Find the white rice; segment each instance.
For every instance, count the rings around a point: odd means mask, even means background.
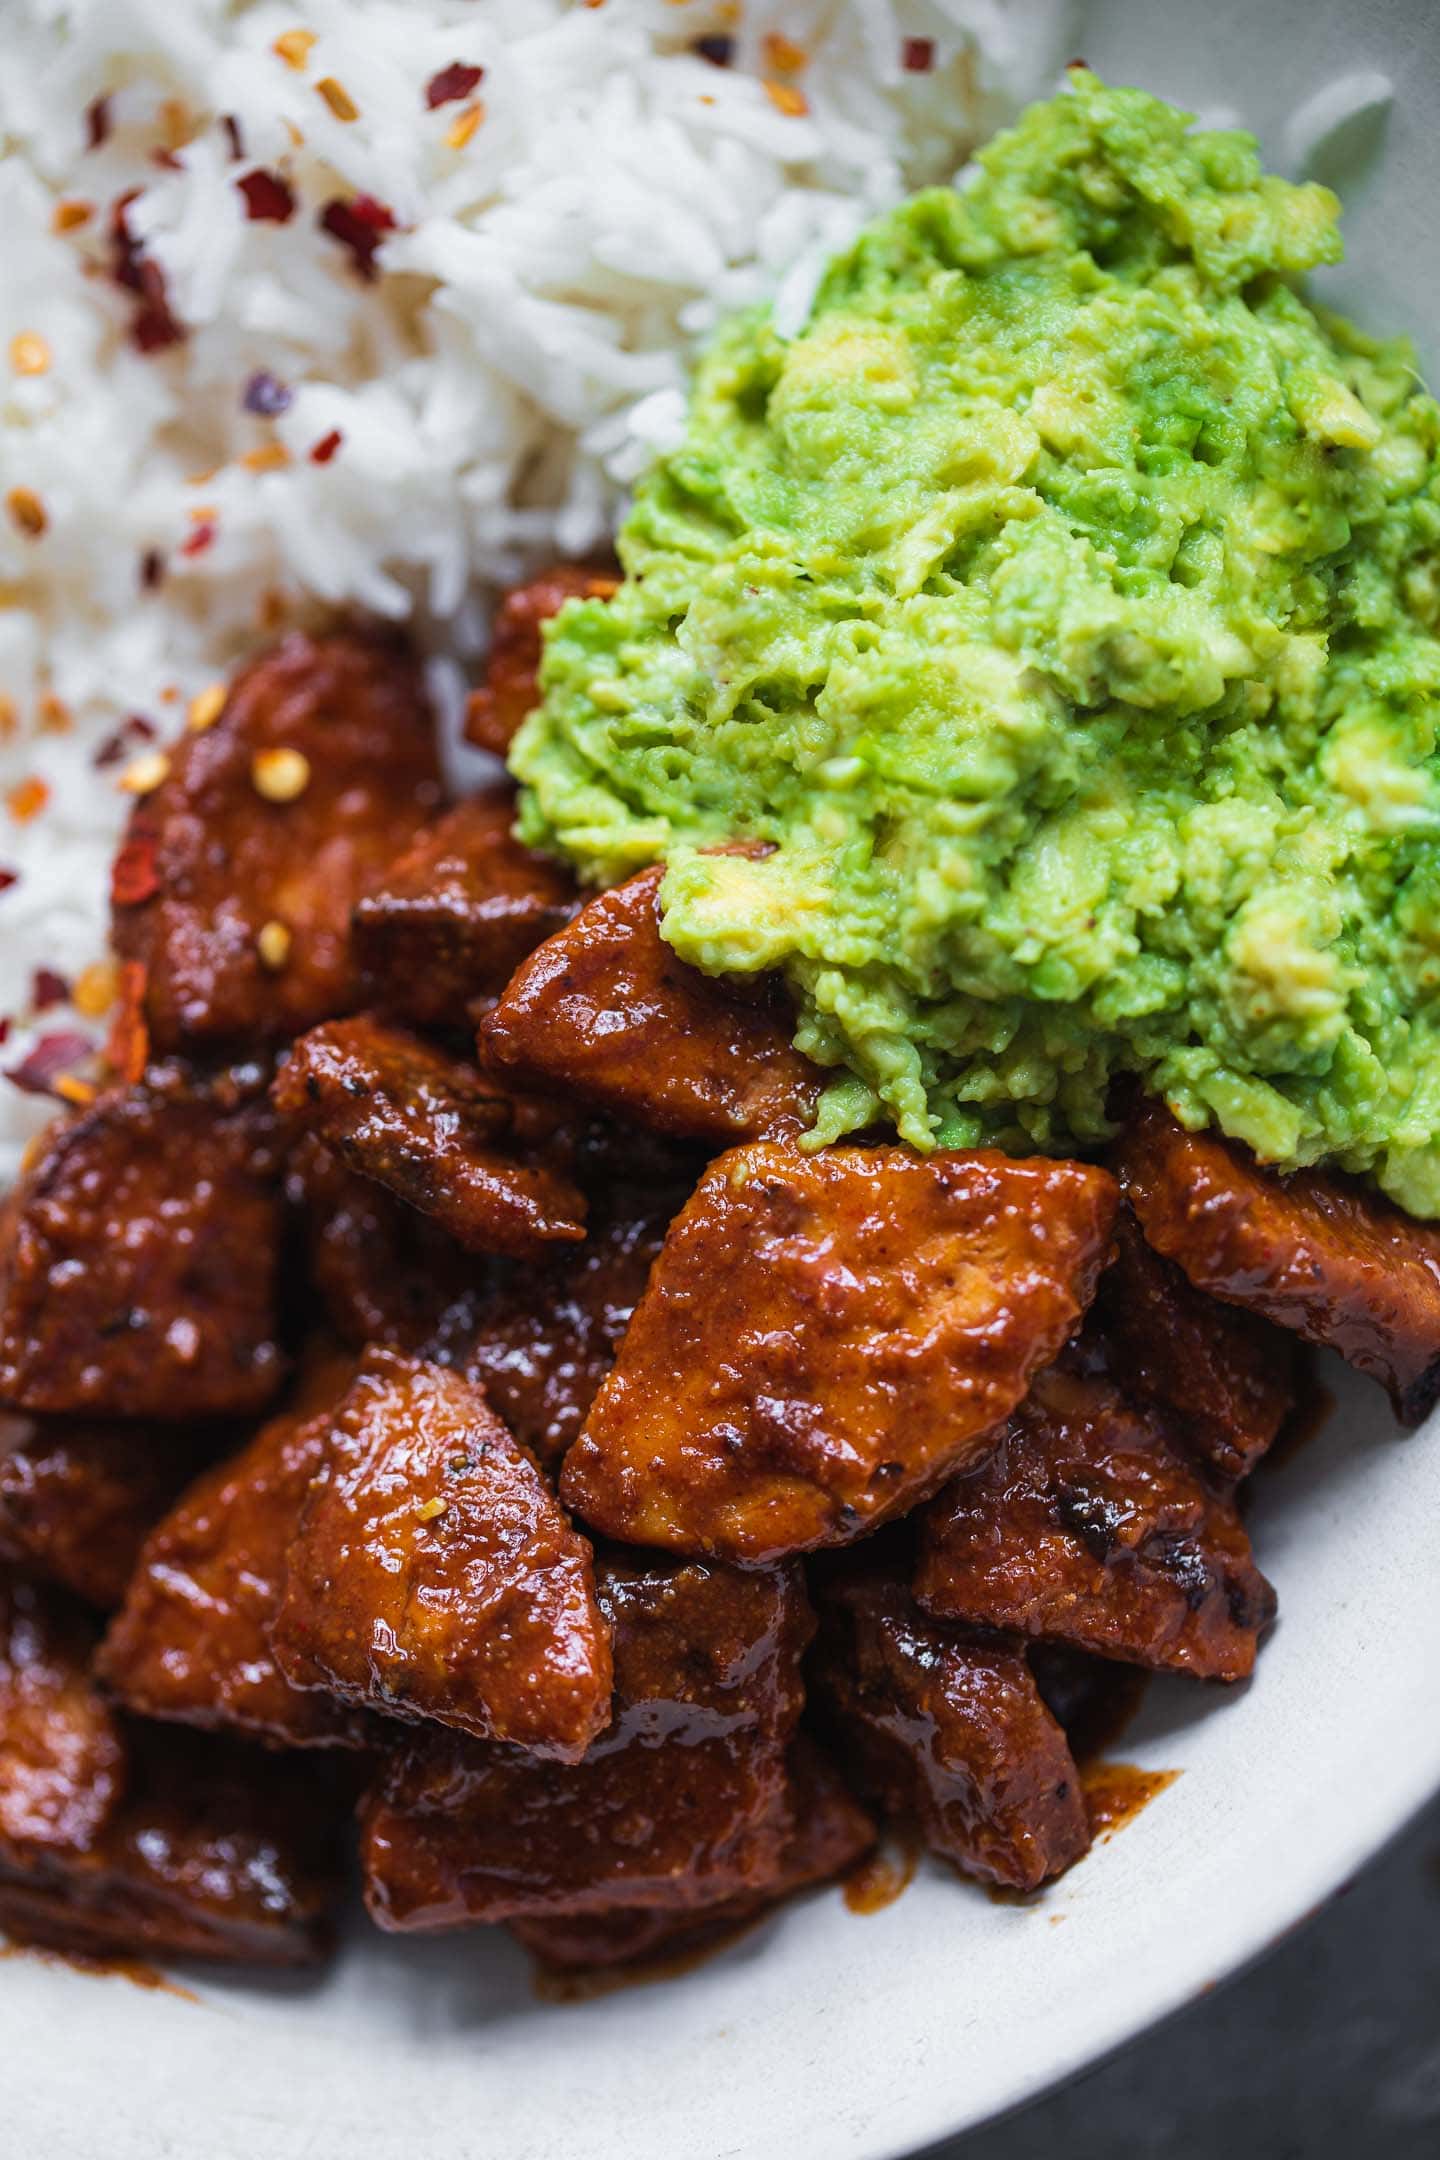
[[[108,854],[128,800],[118,783],[130,756],[178,728],[186,700],[279,626],[321,602],[414,621],[450,706],[483,643],[493,589],[543,558],[588,551],[610,530],[625,486],[678,423],[688,358],[723,311],[777,290],[782,321],[803,322],[820,264],[863,221],[916,185],[951,176],[980,137],[1053,81],[1064,57],[1062,0],[678,0],[6,0],[0,86],[0,870],[19,874],[0,896],[0,1014],[11,1022],[0,1065],[11,1068],[48,1031],[104,1032],[101,1015],[32,1007],[37,967],[72,979],[104,951]],[[184,342],[144,356],[128,337],[135,302],[107,273],[110,206],[131,189],[128,230],[162,272]],[[396,220],[368,284],[316,214],[360,192],[388,205]],[[0,1183],[54,1104],[0,1082]],[[297,204],[288,223],[250,221],[236,181],[259,166],[284,175]],[[485,69],[471,97],[428,109],[426,85],[457,60]],[[244,386],[262,370],[291,392],[278,418],[243,410]],[[19,488],[39,498],[46,529],[30,538],[3,511]],[[692,49],[699,37],[733,37],[734,66],[714,66]],[[302,29],[316,40],[297,68],[274,51],[276,38]],[[277,442],[292,462],[259,472],[241,458]],[[110,133],[87,148],[87,109],[103,97]],[[359,116],[338,118],[316,85],[339,84]],[[907,39],[931,41],[930,71],[904,68]],[[85,223],[55,230],[59,202],[94,205]],[[789,70],[766,36],[778,31],[807,57]],[[484,110],[464,144],[446,142],[479,98]],[[32,780],[49,789],[44,810],[20,819]],[[140,584],[147,554],[165,565],[152,591]],[[333,430],[342,440],[328,463],[309,454]],[[182,544],[208,527],[214,539],[187,556]],[[94,763],[120,730],[117,761]]]

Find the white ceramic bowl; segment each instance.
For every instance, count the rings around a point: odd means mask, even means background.
[[[1254,1957],[1312,1910],[1440,1785],[1440,1581],[1435,1528],[1440,1487],[1440,1433],[1397,1438],[1379,1393],[1335,1370],[1336,1412],[1321,1437],[1263,1479],[1253,1522],[1260,1560],[1280,1591],[1281,1620],[1248,1690],[1157,1685],[1123,1752],[1144,1764],[1184,1771],[1173,1786],[1034,1906],[999,1904],[935,1869],[879,1915],[853,1917],[833,1890],[796,1905],[688,1977],[561,2008],[536,2002],[520,1952],[488,1935],[406,1945],[358,1931],[332,1974],[311,1985],[201,1977],[195,2002],[19,1957],[0,1963],[0,2151],[50,2160],[381,2160],[770,2160],[888,2160],[1015,2104],[1102,2054]],[[1440,150],[1427,104],[1440,58],[1440,11],[1428,0],[1101,0],[1083,11],[1075,49],[1111,79],[1138,82],[1191,106],[1238,110],[1281,162],[1288,117],[1341,71],[1372,67],[1392,76],[1398,94],[1380,157],[1348,185],[1350,264],[1326,280],[1333,297],[1377,327],[1407,327],[1440,372]]]

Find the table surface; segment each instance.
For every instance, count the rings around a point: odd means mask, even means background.
[[[1438,1800],[1392,1848],[1263,1963],[1073,2084],[994,2126],[932,2150],[926,2160],[1140,2160],[1436,2160],[1440,2153],[1440,1807]]]

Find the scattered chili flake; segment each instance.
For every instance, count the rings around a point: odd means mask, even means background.
[[[10,789],[5,799],[11,817],[18,823],[27,823],[43,812],[49,802],[50,792],[48,783],[39,775],[31,775]]]
[[[714,66],[722,68],[729,67],[733,61],[736,41],[732,36],[724,34],[711,34],[696,39],[692,47],[694,53]]]
[[[139,577],[142,590],[153,590],[161,581],[164,571],[164,557],[158,550],[147,550],[141,557]]]
[[[287,385],[267,371],[261,370],[251,375],[244,388],[241,402],[244,410],[258,416],[272,418],[283,414],[293,401],[293,393]]]
[[[242,133],[237,118],[231,114],[223,114],[220,119],[220,124],[225,132],[229,144],[232,161],[239,161],[245,156]]]
[[[84,1063],[94,1055],[94,1045],[88,1036],[73,1030],[56,1030],[40,1037],[23,1060],[17,1066],[5,1069],[4,1077],[24,1093],[58,1095],[57,1083],[73,1066]]]
[[[310,461],[318,465],[328,464],[335,456],[343,442],[343,432],[338,429],[331,429],[313,445],[309,453]]]
[[[234,183],[245,201],[247,220],[286,224],[293,215],[296,206],[294,193],[284,177],[270,169],[257,167]]]
[[[344,86],[335,77],[327,76],[318,80],[314,87],[337,120],[347,124],[359,119],[359,109]]]
[[[89,151],[100,147],[109,136],[112,126],[111,99],[109,93],[96,97],[86,108],[84,116],[86,127],[86,146]]]
[[[98,746],[92,757],[92,763],[98,769],[105,769],[121,760],[136,743],[154,740],[155,726],[144,715],[132,714],[108,737]]]
[[[170,761],[164,752],[152,751],[134,759],[121,776],[119,784],[124,791],[139,796],[148,795],[160,787],[169,775]]]
[[[54,692],[46,692],[40,697],[38,709],[39,726],[41,733],[62,734],[70,732],[73,726],[73,717],[67,704]]]
[[[178,552],[182,557],[192,558],[204,553],[212,544],[216,535],[216,525],[210,518],[202,518],[196,524],[194,529],[179,546]]]
[[[132,961],[121,964],[116,1009],[106,1042],[104,1055],[106,1063],[119,1079],[130,1085],[138,1083],[144,1072],[149,1055],[148,1032],[143,1015],[146,975],[142,963]]]
[[[14,699],[0,692],[0,742],[5,742],[12,738],[18,725],[18,715]]]
[[[417,1505],[415,1509],[416,1519],[423,1523],[429,1523],[442,1517],[448,1510],[449,1503],[443,1497],[435,1496]]]
[[[67,979],[52,969],[43,966],[35,969],[32,976],[32,1008],[37,1013],[46,1011],[56,1005],[66,1003],[70,996],[70,985]]]
[[[19,531],[29,538],[38,538],[45,532],[48,520],[42,499],[34,490],[26,487],[11,488],[6,497],[6,507],[13,522]]]
[[[797,86],[766,78],[763,86],[766,94],[777,110],[787,117],[801,117],[807,114],[809,109],[808,102],[804,94]]]
[[[484,78],[484,66],[468,64],[457,61],[442,68],[432,77],[427,86],[425,96],[427,107],[432,110],[449,102],[457,102],[469,96]]]
[[[11,1030],[11,1022],[8,1016],[0,1016],[0,1047],[8,1040]]]
[[[116,854],[112,868],[111,885],[111,903],[118,907],[140,906],[153,897],[160,889],[157,861],[157,843],[154,836],[142,833],[127,837]]]
[[[182,162],[174,152],[165,148],[155,148],[150,151],[150,162],[162,171],[180,171],[184,169]]]
[[[763,50],[767,63],[781,73],[798,73],[807,65],[809,56],[805,48],[780,32],[768,32],[763,39]]]
[[[118,198],[112,209],[110,226],[111,274],[117,284],[136,295],[137,303],[132,319],[131,336],[138,349],[148,354],[184,339],[185,331],[169,309],[165,277],[159,265],[147,258],[129,230],[126,212],[140,191],[132,189]]]
[[[908,36],[902,41],[901,66],[906,72],[927,73],[933,68],[935,56],[935,40],[924,36]]]
[[[283,469],[291,462],[290,455],[284,444],[277,441],[261,445],[242,454],[239,463],[248,470],[262,473],[267,471]]]
[[[284,32],[273,41],[272,51],[294,70],[302,71],[317,40],[317,33],[301,29]]]
[[[51,348],[44,337],[35,332],[23,331],[15,335],[10,341],[9,352],[10,363],[15,374],[22,376],[39,376],[47,372],[52,362]]]
[[[486,107],[483,100],[478,100],[459,115],[444,137],[446,146],[454,150],[464,149],[478,130],[486,115]]]
[[[227,690],[223,681],[214,681],[191,698],[187,712],[187,726],[191,732],[205,732],[218,720],[226,702]]]
[[[372,282],[377,275],[375,255],[383,235],[395,229],[395,219],[389,207],[367,194],[360,194],[347,201],[337,197],[324,206],[318,215],[319,226],[349,250],[359,275]]]
[[[287,804],[298,799],[308,787],[311,776],[310,762],[302,751],[283,746],[257,751],[250,762],[253,788],[266,800],[276,804]]]
[[[94,206],[85,200],[72,198],[58,201],[52,215],[52,229],[59,235],[87,224],[94,213]]]
[[[119,978],[116,964],[108,959],[91,963],[82,970],[71,989],[71,1000],[76,1010],[89,1019],[100,1019],[113,1007],[117,995]]]
[[[5,892],[18,883],[20,872],[0,867],[0,893]]]

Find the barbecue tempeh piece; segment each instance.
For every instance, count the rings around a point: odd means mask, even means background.
[[[1099,1282],[1095,1312],[1110,1346],[1110,1360],[1132,1398],[1157,1404],[1192,1451],[1222,1479],[1237,1480],[1247,1475],[1273,1442],[1294,1401],[1292,1339],[1258,1315],[1218,1302],[1195,1289],[1177,1266],[1146,1243],[1129,1208],[1122,1208],[1116,1222],[1116,1257]]]
[[[609,1631],[596,1606],[590,1547],[572,1528],[537,1469],[494,1414],[477,1385],[443,1367],[380,1350],[371,1352],[332,1417],[323,1470],[310,1491],[288,1554],[285,1592],[270,1633],[275,1656],[293,1685],[327,1690],[344,1701],[405,1718],[426,1719],[567,1761],[577,1760],[609,1720],[612,1673]]]
[[[26,1422],[7,1452],[0,1442],[0,1511],[28,1565],[90,1604],[107,1611],[120,1604],[146,1535],[193,1474],[204,1447],[193,1433],[154,1425],[55,1419]]]
[[[539,698],[538,677],[542,656],[542,626],[571,598],[608,600],[617,589],[618,577],[613,570],[574,564],[558,564],[506,594],[496,614],[484,683],[470,697],[465,726],[469,741],[504,758],[512,738]]]
[[[201,1735],[131,1725],[126,1732],[126,1791],[116,1814],[82,1849],[18,1863],[0,1847],[0,1931],[74,1955],[133,1953],[291,1967],[315,1962],[329,1946],[344,1873],[344,1798],[303,1766]]]
[[[350,946],[350,913],[441,798],[435,735],[416,664],[390,641],[350,633],[318,639],[292,635],[241,672],[214,724],[170,746],[167,778],[136,806],[115,871],[113,933],[118,954],[146,969],[144,1015],[157,1050],[276,1042],[359,1002],[359,984]]]
[[[797,1570],[740,1571],[695,1565],[634,1569],[615,1560],[598,1568],[599,1601],[614,1629],[615,1720],[578,1765],[560,1766],[442,1732],[420,1734],[391,1760],[361,1811],[366,1897],[372,1917],[387,1930],[436,1929],[521,1916],[593,1913],[620,1905],[674,1911],[712,1904],[773,1880],[778,1850],[788,1839],[786,1754],[803,1701],[800,1661],[814,1625]]]
[[[609,1371],[672,1218],[686,1195],[681,1189],[660,1187],[646,1195],[612,1189],[605,1214],[592,1219],[585,1245],[539,1265],[513,1270],[508,1281],[478,1308],[464,1361],[515,1436],[547,1465],[558,1465],[578,1434],[597,1391]]]
[[[537,1253],[558,1242],[577,1242],[584,1237],[585,1198],[567,1176],[534,1154],[527,1161],[501,1147],[514,1128],[514,1110],[504,1096],[467,1067],[404,1031],[361,1016],[329,1023],[299,1038],[277,1076],[272,1095],[282,1115],[316,1133],[353,1170],[376,1181],[436,1223],[469,1251],[514,1255]]]
[[[514,1919],[509,1931],[546,1966],[560,1971],[602,1968],[680,1955],[722,1938],[800,1890],[830,1881],[861,1859],[875,1842],[877,1827],[847,1789],[830,1763],[802,1736],[791,1746],[789,1786],[782,1803],[793,1827],[775,1855],[772,1879],[750,1892],[689,1911],[620,1906],[591,1913]]]
[[[0,1236],[0,1398],[32,1411],[177,1420],[257,1412],[274,1396],[283,1374],[275,1307],[281,1216],[278,1147],[258,1068],[242,1068],[203,1087],[178,1068],[161,1068],[139,1086],[102,1095],[93,1105],[51,1128],[9,1202]]]
[[[915,1816],[928,1847],[969,1875],[1025,1891],[1060,1873],[1089,1849],[1090,1833],[1080,1776],[1064,1733],[1041,1699],[1023,1649],[1013,1640],[948,1626],[920,1613],[901,1581],[880,1571],[860,1571],[831,1585],[824,1603],[815,1679],[866,1785],[889,1812]]]
[[[562,928],[579,905],[572,878],[560,866],[520,844],[512,835],[515,810],[512,790],[496,787],[463,801],[421,831],[355,910],[352,936],[369,999],[387,1015],[421,1026],[466,1028],[473,1000],[501,991],[516,966],[543,940]]]
[[[591,900],[567,927],[547,940],[521,965],[479,1030],[483,1058],[538,1085],[572,1091],[611,1112],[676,1136],[722,1145],[751,1137],[797,1133],[811,1123],[823,1076],[792,1045],[793,1017],[782,991],[710,978],[680,960],[660,936],[657,895],[662,872],[657,867]]]
[[[100,1676],[126,1706],[151,1717],[238,1732],[288,1746],[364,1745],[369,1739],[369,1721],[325,1696],[291,1688],[275,1662],[268,1635],[283,1589],[284,1561],[309,1485],[325,1456],[332,1412],[354,1369],[348,1360],[322,1367],[294,1405],[265,1425],[240,1453],[204,1473],[152,1532],[98,1658]]]
[[[1153,1413],[1138,1413],[1106,1378],[1061,1367],[1043,1374],[986,1462],[953,1481],[935,1501],[926,1519],[915,1597],[933,1615],[1068,1643],[1140,1665],[1233,1682],[1252,1671],[1260,1632],[1274,1614],[1274,1593],[1256,1566],[1232,1501],[1206,1484]]]
[[[0,1570],[0,1869],[27,1866],[51,1854],[85,1850],[114,1814],[125,1780],[125,1751],[115,1717],[90,1680],[88,1666],[95,1639],[92,1622],[58,1592],[10,1569]]]
[[[1075,1163],[941,1152],[925,1158],[901,1147],[831,1148],[809,1156],[789,1144],[757,1143],[715,1161],[671,1229],[608,1378],[563,1469],[562,1496],[593,1526],[624,1541],[748,1562],[852,1540],[911,1507],[992,1443],[992,1433],[1077,1325],[1093,1293],[1115,1210],[1114,1182],[1102,1171]]]
[[[1328,1346],[1386,1387],[1403,1422],[1420,1423],[1440,1393],[1440,1226],[1414,1221],[1378,1194],[1351,1180],[1314,1169],[1281,1176],[1256,1164],[1246,1152],[1212,1132],[1188,1133],[1160,1106],[1151,1104],[1123,1137],[1116,1156],[1119,1175],[1149,1243],[1179,1264],[1196,1288],[1263,1315],[1316,1344]]]

